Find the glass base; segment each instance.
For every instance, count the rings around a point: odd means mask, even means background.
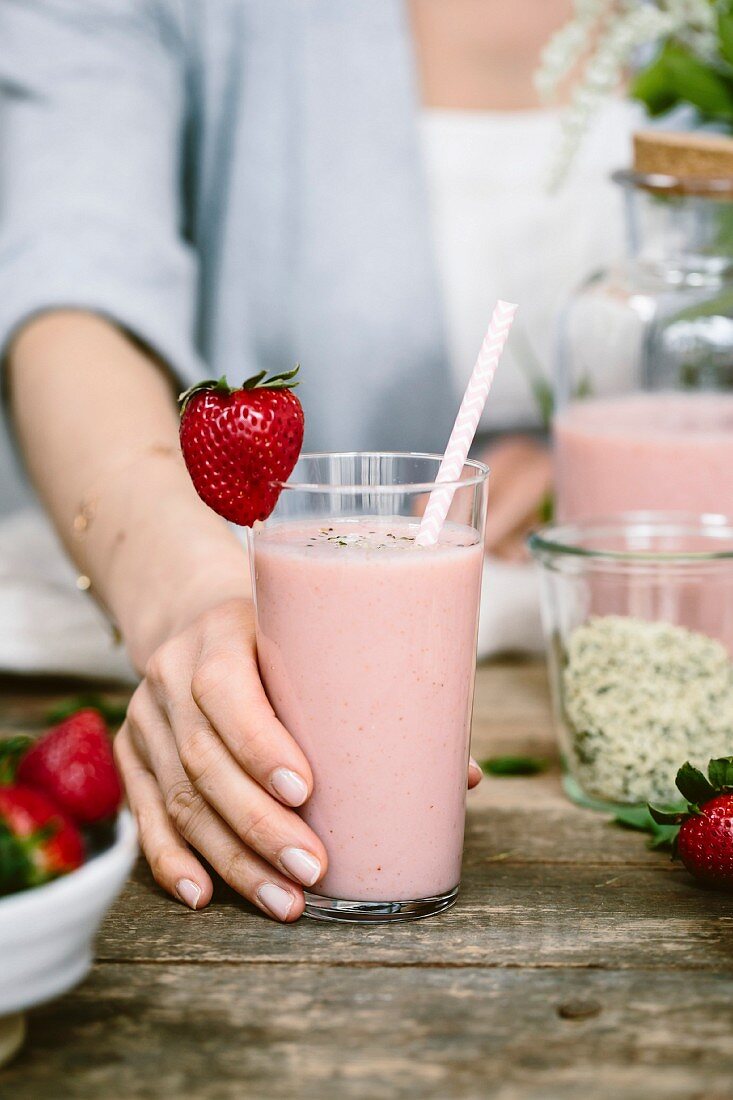
[[[400,901],[366,901],[337,899],[305,892],[305,915],[316,920],[336,922],[365,923],[378,923],[401,922],[426,918],[443,912],[454,904],[458,896],[459,886],[444,894],[421,899]]]

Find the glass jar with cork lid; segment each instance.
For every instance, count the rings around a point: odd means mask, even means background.
[[[557,369],[554,432],[558,516],[564,521],[636,511],[733,514],[733,139],[716,135],[647,132],[635,134],[633,168],[614,174],[626,203],[628,256],[620,267],[594,275],[578,291],[566,309],[562,322]]]

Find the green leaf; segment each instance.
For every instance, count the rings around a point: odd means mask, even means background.
[[[669,811],[656,807],[648,803],[648,811],[654,822],[659,825],[677,825],[681,823],[687,815],[687,809],[679,811]]]
[[[650,835],[647,844],[650,849],[659,850],[664,849],[668,850],[672,848],[678,831],[678,825],[663,825],[655,821],[647,807],[630,806],[618,809],[613,819],[615,823],[625,828],[644,832]],[[677,807],[670,807],[667,812],[672,813],[677,811]],[[684,808],[680,806],[680,812]]]
[[[201,392],[208,390],[230,394],[232,390],[227,381],[226,376],[222,375],[218,380],[214,379],[204,380],[193,385],[179,395],[178,400],[180,408],[180,415],[182,416],[188,404],[192,397]]]
[[[630,806],[628,807],[622,807],[617,810],[613,819],[616,823],[628,828],[644,831],[649,831],[652,827],[654,823],[650,816],[648,809],[644,806]]]
[[[98,693],[84,693],[63,699],[48,709],[44,716],[46,722],[53,724],[63,721],[80,710],[89,708],[98,710],[109,726],[116,728],[121,725],[125,718],[127,709],[127,703],[111,699]]]
[[[697,108],[702,114],[712,118],[723,119],[733,119],[733,85],[728,78],[694,56],[690,50],[678,43],[668,42],[663,51],[670,87],[677,95],[678,99],[686,102]]]
[[[26,888],[30,885],[32,878],[32,865],[25,849],[4,821],[0,821],[0,898]]]
[[[5,786],[14,782],[16,771],[22,757],[33,743],[33,739],[25,734],[12,737],[0,739],[0,786]]]
[[[268,378],[266,371],[262,371],[257,374],[243,383],[242,388],[247,390],[256,389],[268,389],[272,390],[289,389],[295,388],[300,382],[294,381],[300,369],[300,364],[296,364],[292,370],[276,374]]]
[[[724,757],[710,760],[708,767],[708,778],[712,787],[719,791],[728,788],[733,788],[733,757]]]
[[[631,84],[631,95],[644,104],[650,116],[655,117],[665,113],[679,102],[679,97],[671,82],[666,62],[665,52],[663,49],[651,64],[637,74]]]
[[[689,803],[696,804],[704,803],[714,796],[716,792],[712,785],[699,769],[687,762],[679,770],[676,777],[676,785],[682,795]]]
[[[505,777],[518,776],[529,776],[538,774],[546,771],[548,766],[546,761],[538,758],[523,756],[506,755],[487,758],[479,763],[485,773],[492,775]]]
[[[650,836],[647,842],[647,847],[651,850],[667,850],[675,853],[679,826],[658,826],[658,832]]]
[[[718,17],[718,35],[721,53],[723,57],[729,64],[733,65],[733,13],[729,10],[720,10]]]

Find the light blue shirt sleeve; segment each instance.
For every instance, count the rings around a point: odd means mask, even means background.
[[[182,235],[181,154],[185,121],[185,59],[168,7],[143,0],[2,0],[0,7],[0,357],[14,331],[34,313],[54,308],[83,308],[105,315],[146,343],[166,361],[183,382],[202,376],[195,348],[196,257]]]

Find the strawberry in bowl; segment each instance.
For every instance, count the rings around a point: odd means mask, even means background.
[[[113,759],[110,739],[104,719],[97,710],[87,708],[72,715],[49,731],[27,750],[18,764],[17,777],[20,781],[45,792],[52,798],[56,805],[80,825],[92,825],[114,816],[118,811],[122,797],[121,783]]]
[[[43,793],[21,783],[0,787],[0,895],[40,885],[77,869],[84,862],[84,843],[80,832],[71,820]]]
[[[247,527],[270,516],[277,502],[281,485],[293,470],[303,444],[304,420],[302,406],[293,391],[299,366],[291,371],[270,377],[264,371],[245,381],[239,389],[230,387],[225,378],[199,383],[181,395],[180,443],[185,463],[198,495],[215,512],[233,523]]]
[[[4,959],[0,972],[0,1065],[17,1050],[23,1035],[22,1010],[62,993],[81,980],[91,965],[93,940],[103,916],[122,887],[137,855],[135,823],[127,810],[120,811],[121,789],[105,724],[98,712],[86,709],[72,715],[35,741],[28,736],[0,740],[0,957]]]

